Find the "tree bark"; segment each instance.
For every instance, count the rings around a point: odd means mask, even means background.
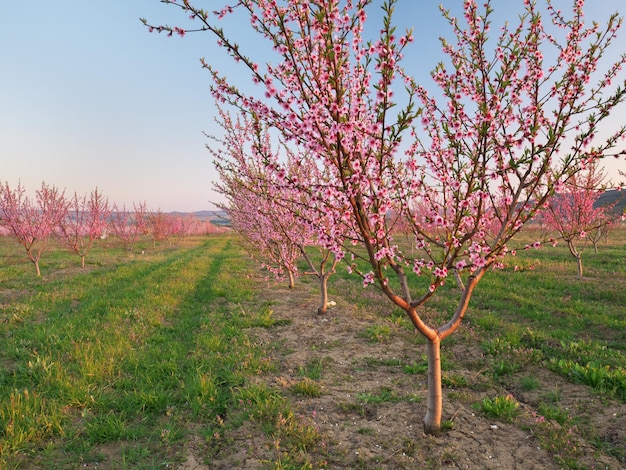
[[[568,246],[570,253],[574,256],[577,261],[578,277],[581,278],[583,277],[582,253],[582,250],[577,250],[576,246],[573,241],[569,240],[568,241]]]
[[[33,261],[34,264],[36,269],[36,273],[38,277],[41,277],[41,273],[39,263],[38,261]]]
[[[293,272],[291,270],[287,270],[288,272],[288,280],[289,284],[288,285],[289,289],[294,289],[295,287],[295,281]]]
[[[328,291],[327,286],[328,276],[327,274],[323,274],[319,276],[320,286],[321,300],[320,305],[317,311],[318,314],[322,315],[327,313],[328,303]]]
[[[427,411],[423,421],[425,434],[438,435],[441,427],[442,403],[441,361],[440,352],[440,339],[438,336],[433,339],[427,339],[428,377],[428,388]]]

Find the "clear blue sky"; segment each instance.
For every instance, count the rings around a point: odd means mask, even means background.
[[[219,199],[211,190],[211,181],[215,177],[203,132],[211,133],[215,127],[213,102],[208,92],[209,76],[200,66],[199,59],[204,56],[225,71],[232,68],[217,51],[214,38],[205,33],[171,38],[148,32],[138,19],[143,16],[154,23],[185,24],[185,18],[177,8],[161,4],[158,0],[0,0],[0,180],[16,185],[19,180],[31,192],[44,181],[66,189],[67,194],[86,194],[98,186],[115,204],[131,206],[133,202],[146,201],[150,209],[192,211],[214,208],[209,202]],[[418,60],[426,73],[439,59],[438,36],[447,32],[438,12],[439,0],[400,0],[396,17],[415,27]],[[605,19],[610,11],[626,12],[623,0],[588,0],[589,16]],[[511,0],[495,0],[493,6],[510,15]],[[620,36],[626,51],[626,28]],[[446,0],[445,4],[460,5],[461,0]],[[618,165],[612,164],[610,171],[615,175]],[[211,0],[208,8],[223,3]],[[558,4],[569,5],[570,1],[554,0]]]

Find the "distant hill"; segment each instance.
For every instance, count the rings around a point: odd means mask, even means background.
[[[221,210],[204,210],[202,211],[197,211],[192,213],[186,212],[174,211],[170,212],[170,215],[177,216],[186,216],[193,215],[196,219],[201,220],[209,220],[212,224],[220,226],[230,226],[230,219],[225,211]]]
[[[622,214],[626,209],[626,190],[610,190],[603,193],[598,199],[594,205],[596,207],[601,207],[610,205],[616,203],[615,207],[613,208],[612,212]]]
[[[194,216],[199,219],[204,219],[215,220],[228,219],[228,216],[226,212],[222,210],[215,210],[213,211],[207,210],[203,211],[198,211],[193,213]]]
[[[206,220],[223,219],[225,218],[228,219],[227,213],[222,210],[204,210],[202,211],[198,211],[191,213],[187,212],[173,211],[169,214],[176,216],[181,216],[192,215],[197,218]]]

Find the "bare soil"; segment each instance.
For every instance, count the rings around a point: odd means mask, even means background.
[[[278,286],[259,292],[260,299],[271,300],[275,319],[290,321],[270,329],[254,328],[249,332],[255,341],[270,351],[277,368],[276,372],[258,377],[291,399],[293,408],[303,421],[316,427],[324,441],[305,452],[313,468],[344,469],[554,469],[564,468],[626,469],[626,404],[599,396],[587,387],[571,383],[541,366],[498,379],[490,373],[490,359],[481,352],[479,334],[464,325],[443,347],[453,359],[444,372],[461,379],[459,387],[445,386],[443,418],[449,427],[439,436],[425,435],[422,429],[422,419],[426,410],[426,373],[406,374],[401,365],[421,362],[425,344],[419,335],[391,321],[384,311],[364,312],[343,299],[332,297],[338,304],[323,317],[315,313],[318,299],[313,285],[300,284],[294,291]],[[282,451],[280,446],[253,424],[247,423],[228,434],[230,444],[210,453],[202,439],[192,439],[186,451],[186,461],[180,468],[187,470],[294,468],[275,464]],[[511,423],[486,417],[477,406],[484,398],[512,394],[520,403],[521,414]],[[302,379],[299,370],[313,361],[323,361],[321,380],[323,394],[316,399],[293,394],[291,386]],[[550,394],[558,396],[558,406],[569,413],[577,425],[564,427],[553,421],[541,419],[537,405]],[[370,325],[388,325],[392,333],[376,342],[363,334]],[[527,392],[518,384],[523,376],[535,376],[542,386]],[[380,403],[368,402],[367,397],[380,396],[382,390],[394,398]]]

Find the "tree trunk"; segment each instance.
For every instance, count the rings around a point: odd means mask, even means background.
[[[81,256],[81,266],[83,270],[85,267],[85,256],[83,253]]]
[[[574,256],[577,261],[578,275],[579,279],[583,277],[582,254],[582,250],[577,250],[576,246],[573,241],[569,240],[568,241],[568,247],[570,251],[570,253]]]
[[[427,412],[423,421],[425,434],[438,435],[440,431],[442,410],[442,389],[441,374],[440,339],[437,335],[433,340],[427,339],[428,377],[428,385]]]
[[[318,314],[322,315],[327,313],[328,301],[328,294],[327,285],[328,275],[324,274],[319,276],[320,286],[321,300],[320,305],[317,312]]]
[[[36,271],[38,277],[41,277],[40,267],[39,265],[39,261],[41,253],[41,250],[35,253],[33,247],[27,247],[27,253],[28,257],[33,264],[35,265]]]
[[[295,281],[293,272],[291,270],[287,270],[288,272],[288,280],[289,284],[288,285],[289,289],[294,289],[295,287]]]
[[[417,312],[416,307],[422,304],[418,301],[409,304],[402,298],[396,296],[394,299],[398,305],[404,307],[414,326],[426,339],[428,366],[428,384],[427,411],[423,421],[425,434],[438,435],[441,430],[442,407],[443,399],[442,390],[440,345],[442,340],[453,333],[460,325],[468,308],[470,299],[474,289],[487,270],[492,266],[490,262],[469,276],[455,312],[449,322],[436,329],[427,325]],[[403,289],[409,291],[405,284],[406,278],[403,273],[402,269],[397,269]]]

